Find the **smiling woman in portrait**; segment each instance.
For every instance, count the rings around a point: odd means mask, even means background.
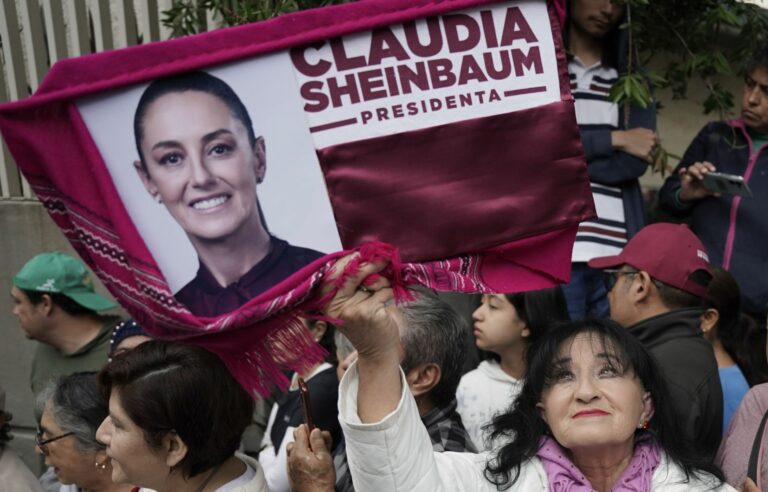
[[[319,252],[291,245],[269,233],[258,201],[257,187],[266,177],[266,159],[264,138],[256,136],[248,111],[233,89],[220,79],[204,72],[191,72],[153,81],[142,95],[134,116],[134,132],[139,159],[133,164],[145,188],[157,202],[163,204],[188,237],[199,257],[200,265],[196,277],[176,294],[176,298],[198,316],[214,316],[234,310],[251,298],[262,293],[321,256]]]

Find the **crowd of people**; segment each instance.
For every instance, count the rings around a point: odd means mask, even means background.
[[[13,279],[14,312],[27,338],[37,341],[30,377],[39,425],[34,444],[48,470],[37,479],[9,447],[11,415],[5,411],[5,394],[0,387],[0,491],[93,492],[128,491],[232,492],[429,491],[599,491],[768,490],[768,363],[766,337],[768,298],[768,219],[764,211],[768,134],[768,45],[760,45],[745,63],[741,117],[707,125],[696,137],[658,195],[661,209],[688,222],[646,224],[638,180],[656,153],[655,108],[620,108],[607,97],[611,86],[627,70],[624,22],[626,5],[608,0],[570,0],[563,36],[568,53],[570,82],[598,218],[580,225],[573,252],[571,281],[567,285],[523,293],[488,293],[478,297],[475,311],[465,317],[433,292],[413,290],[413,299],[397,305],[389,280],[377,274],[388,266],[385,261],[362,264],[342,279],[355,254],[337,260],[324,282],[332,298],[322,313],[306,313],[305,329],[328,353],[327,359],[292,375],[289,389],[257,402],[234,379],[218,356],[193,345],[155,340],[134,321],[102,314],[116,304],[95,292],[83,263],[63,253],[44,253],[30,259]],[[742,176],[753,196],[739,196],[709,188],[705,177],[714,171]],[[148,108],[177,91],[209,92],[199,87],[173,87],[145,102]],[[136,163],[151,193],[157,163]],[[243,445],[246,430],[263,421],[257,447]],[[217,263],[205,257],[206,269]]]

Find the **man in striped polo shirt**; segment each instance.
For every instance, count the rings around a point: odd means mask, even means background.
[[[627,71],[627,53],[626,30],[620,29],[625,7],[608,0],[569,0],[564,36],[569,55],[569,73],[577,120],[580,130],[598,218],[580,224],[572,256],[572,281],[564,287],[569,311],[572,319],[579,319],[587,315],[603,317],[608,315],[609,308],[600,272],[589,268],[586,262],[595,257],[619,254],[626,241],[645,224],[645,213],[638,178],[645,172],[657,143],[655,128],[655,107],[632,107],[628,115],[609,99],[610,89],[619,77]]]

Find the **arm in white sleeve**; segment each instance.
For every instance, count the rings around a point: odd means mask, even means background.
[[[416,405],[401,370],[403,392],[397,408],[379,422],[363,424],[357,414],[357,398],[358,382],[357,365],[353,364],[342,379],[339,394],[339,419],[345,436],[347,457],[353,481],[359,490],[374,491],[413,491],[417,490],[475,492],[495,491],[496,487],[485,479],[483,472],[487,458],[486,454],[458,453],[435,453],[426,429],[420,419]]]

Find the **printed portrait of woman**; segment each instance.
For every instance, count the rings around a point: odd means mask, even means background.
[[[138,158],[133,165],[146,190],[159,205],[165,207],[187,236],[198,256],[199,266],[196,276],[174,295],[197,316],[215,316],[232,311],[324,254],[315,250],[294,246],[270,233],[259,203],[257,189],[267,175],[266,145],[263,137],[256,135],[248,110],[233,89],[222,80],[205,72],[196,71],[153,81],[142,94],[134,115],[134,133]]]

